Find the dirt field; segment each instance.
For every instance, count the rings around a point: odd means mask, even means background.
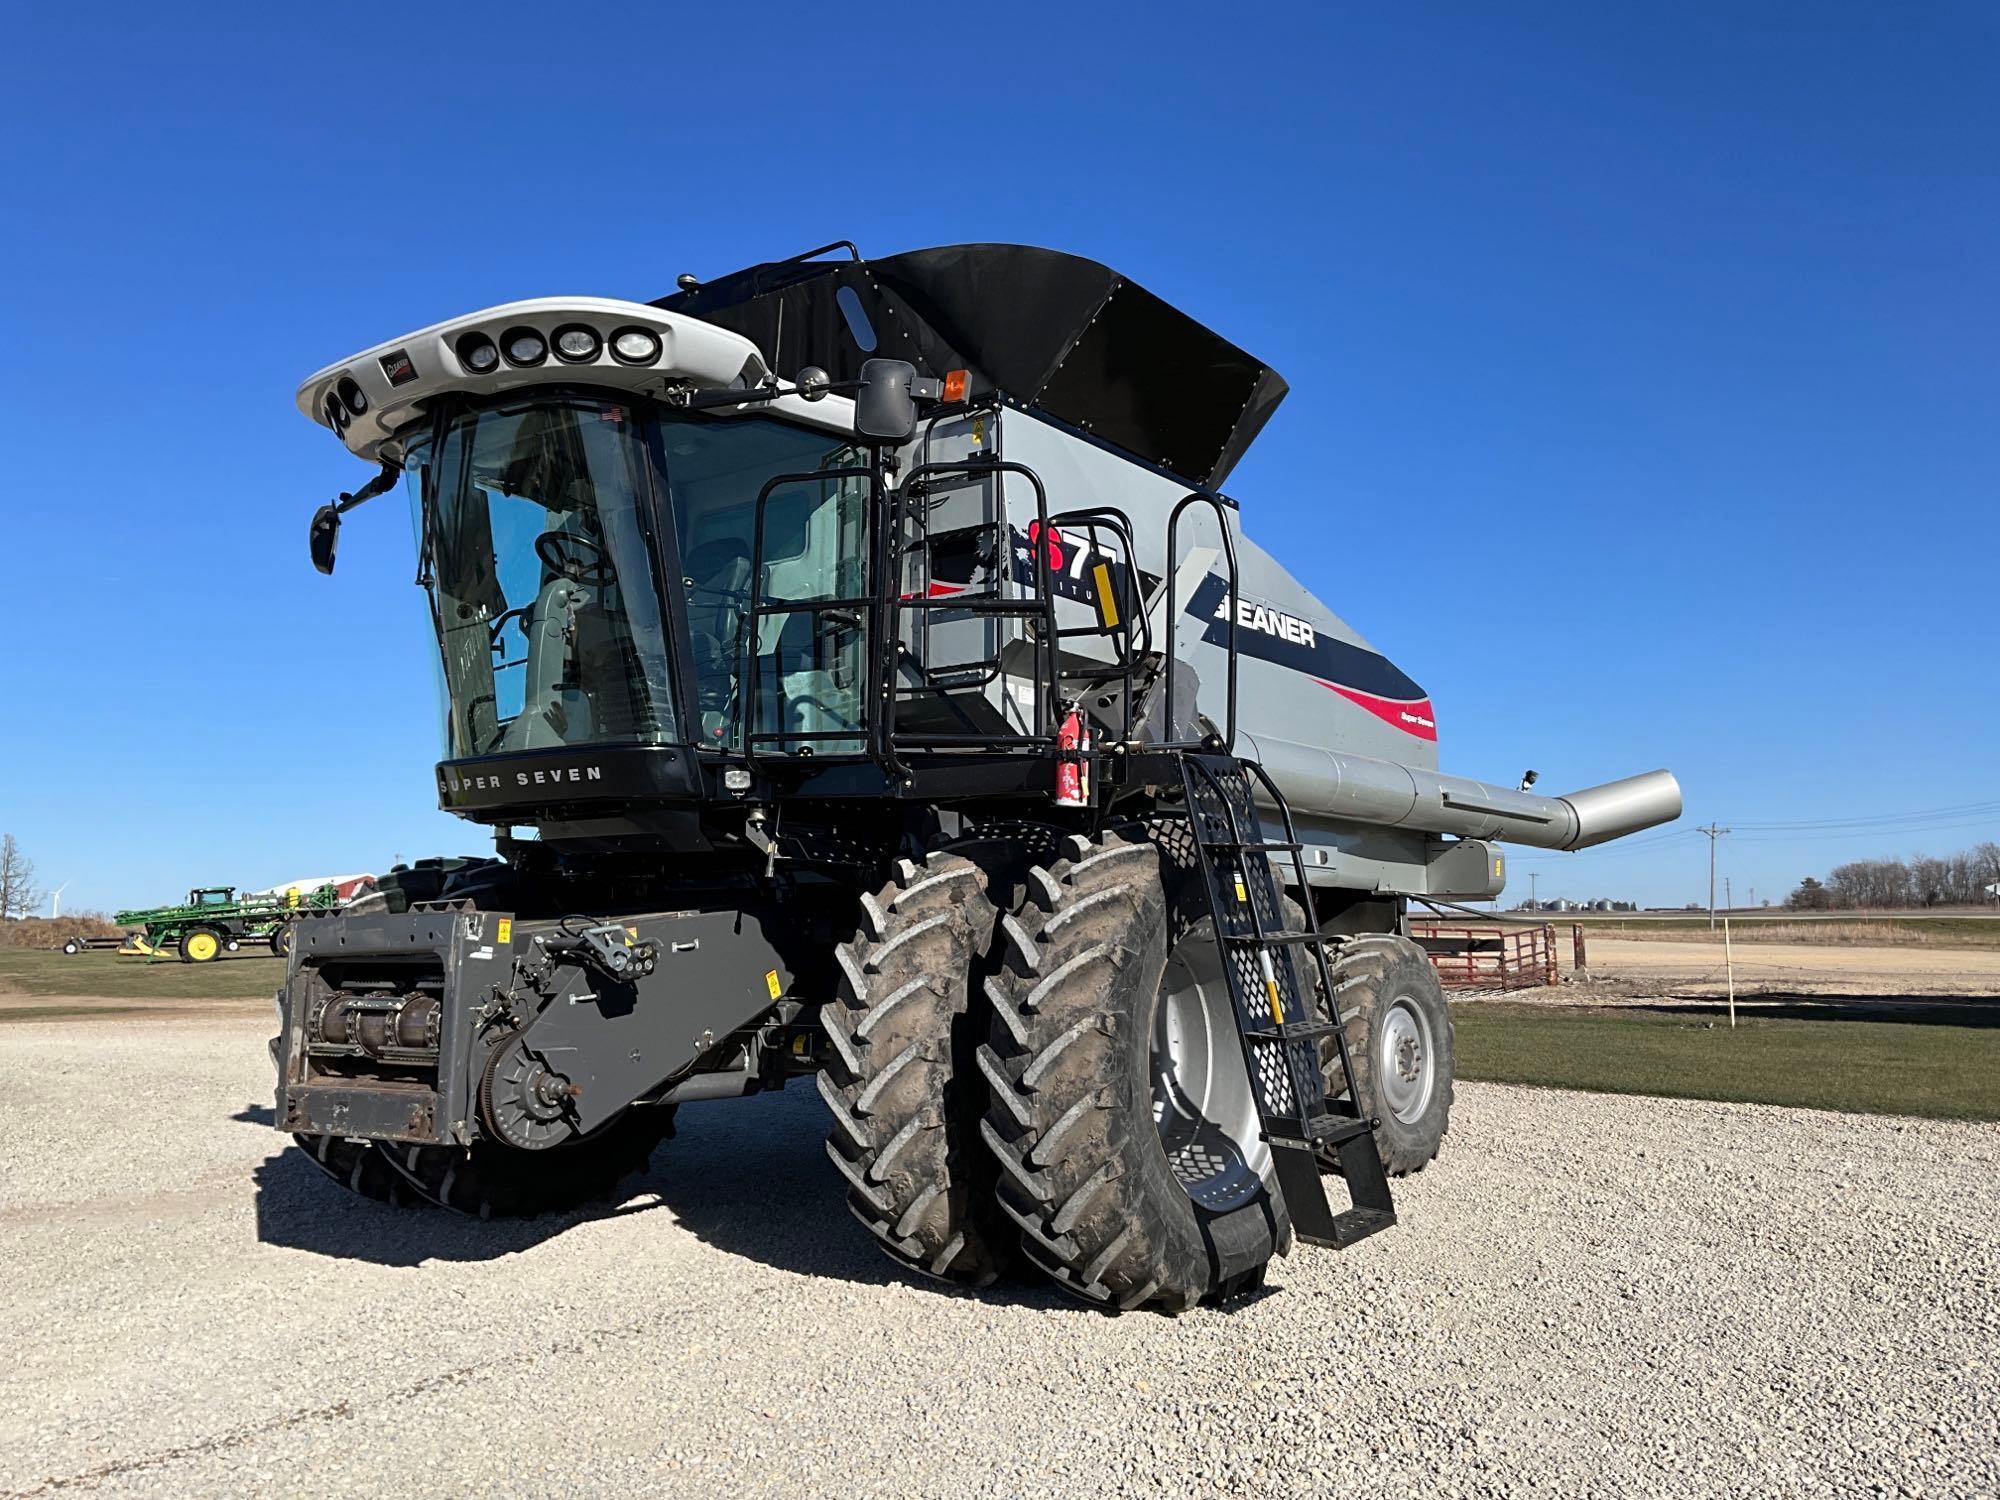
[[[0,1496],[910,1495],[1449,1495],[1992,1494],[2000,1480],[1991,1372],[2000,1332],[2000,1128],[1465,1084],[1443,1159],[1400,1189],[1401,1224],[1346,1254],[1300,1250],[1274,1267],[1269,1293],[1230,1310],[1106,1318],[1027,1281],[969,1296],[907,1281],[848,1215],[822,1153],[823,1109],[809,1089],[691,1107],[622,1206],[525,1225],[382,1207],[345,1195],[270,1128],[269,1021],[240,1019],[0,1025],[8,1139],[0,1174]]]
[[[1940,998],[2000,998],[2000,948],[1984,950],[1762,942],[1734,947],[1734,967],[1738,999],[1814,996],[1911,1003]],[[1727,993],[1723,947],[1681,941],[1629,938],[1593,929],[1587,936],[1590,982],[1513,996],[1518,1000],[1538,996],[1554,1003],[1611,1003],[1620,999],[1645,1000],[1668,994],[1713,995]],[[1568,947],[1558,945],[1567,969]]]

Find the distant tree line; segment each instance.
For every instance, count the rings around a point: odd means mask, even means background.
[[[1950,856],[1936,857],[1919,855],[1906,859],[1875,859],[1854,861],[1835,867],[1823,882],[1808,876],[1791,895],[1787,905],[1797,909],[1910,909],[1991,902],[1986,886],[2000,881],[2000,843],[1988,841]]]

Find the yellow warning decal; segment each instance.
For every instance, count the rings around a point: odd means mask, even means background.
[[[1096,591],[1098,610],[1103,627],[1108,630],[1117,627],[1120,623],[1111,576],[1107,565],[1100,562],[1093,567],[1093,579]]]
[[[503,944],[511,942],[511,930],[512,926],[511,919],[503,918],[498,921],[496,931],[496,941]]]
[[[765,981],[769,998],[775,1000],[779,998],[782,992],[778,971],[772,970],[766,972]]]
[[[1249,899],[1247,889],[1243,876],[1239,872],[1234,879],[1234,888],[1237,901],[1248,905]]]

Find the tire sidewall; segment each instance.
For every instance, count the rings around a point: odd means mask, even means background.
[[[1362,1115],[1377,1119],[1376,1140],[1385,1168],[1397,1175],[1417,1170],[1437,1156],[1449,1127],[1455,1064],[1454,1034],[1448,1005],[1427,955],[1414,944],[1399,942],[1394,948],[1382,947],[1379,976],[1340,995],[1347,1042],[1355,1067],[1358,1102]],[[1378,1041],[1392,1009],[1400,999],[1421,1014],[1429,1034],[1434,1082],[1423,1113],[1409,1122],[1395,1117],[1380,1086]],[[1373,956],[1364,947],[1354,954],[1361,963]],[[1342,970],[1350,968],[1343,954]]]

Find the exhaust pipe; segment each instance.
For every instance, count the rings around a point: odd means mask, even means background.
[[[1299,813],[1353,823],[1372,824],[1559,850],[1577,850],[1603,843],[1674,820],[1684,810],[1680,785],[1669,771],[1657,770],[1555,798],[1366,757],[1344,754],[1271,737],[1262,738],[1238,731]]]

